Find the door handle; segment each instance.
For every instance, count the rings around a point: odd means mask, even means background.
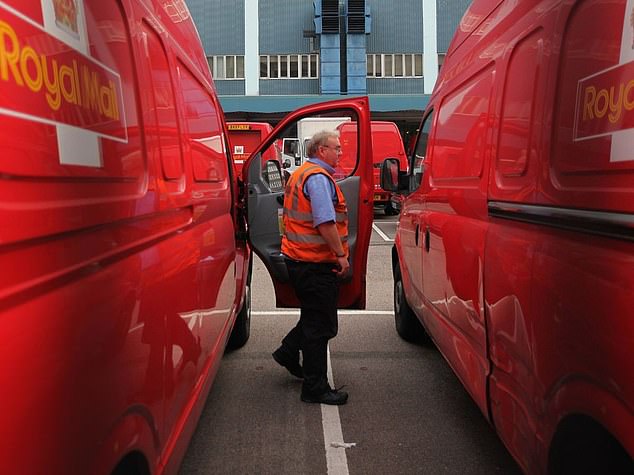
[[[427,226],[425,230],[425,235],[424,239],[425,251],[428,252],[430,251],[430,228]]]
[[[415,244],[416,248],[418,246],[419,238],[419,224],[416,224],[415,233]]]

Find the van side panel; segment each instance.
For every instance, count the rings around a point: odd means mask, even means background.
[[[15,54],[25,50],[30,57],[47,52],[46,61],[27,79],[18,66],[8,68],[7,80],[2,83],[3,93],[0,106],[9,112],[2,116],[1,140],[4,148],[0,161],[1,184],[0,189],[0,202],[4,203],[0,226],[0,242],[5,244],[41,236],[67,232],[137,215],[133,202],[140,200],[151,205],[154,198],[152,193],[147,194],[148,177],[145,157],[140,153],[142,140],[137,111],[130,49],[126,42],[113,41],[96,25],[101,21],[111,24],[130,40],[119,7],[96,4],[87,10],[86,27],[94,40],[104,46],[91,52],[87,36],[82,36],[79,46],[87,53],[71,50],[60,40],[47,34],[43,26],[34,25],[25,18],[1,9],[8,28],[2,41],[11,41]],[[43,77],[45,71],[49,71],[50,93]],[[64,77],[69,89],[61,89],[60,81]],[[98,96],[99,87],[104,89],[103,102]],[[22,226],[10,226],[19,221]]]
[[[551,144],[552,156],[549,171],[542,176],[540,202],[575,208],[614,211],[630,214],[634,212],[634,151],[631,145],[634,139],[634,84],[631,79],[634,68],[633,61],[631,11],[625,11],[625,2],[606,3],[593,0],[576,3],[569,16],[563,34],[559,67],[560,73],[554,110],[554,131]],[[597,22],[614,27],[596,29]],[[580,57],[579,51],[591,52]],[[594,32],[590,37],[588,31]]]
[[[485,289],[492,368],[490,394],[493,423],[507,446],[527,473],[545,473],[551,442],[563,418],[582,414],[593,418],[633,455],[634,437],[632,368],[634,335],[631,319],[625,318],[634,304],[634,273],[632,265],[631,215],[634,204],[632,137],[627,115],[628,96],[624,95],[626,74],[632,49],[631,13],[624,10],[625,2],[610,3],[589,1],[537,8],[518,18],[515,25],[501,40],[510,48],[499,134],[489,190],[489,210],[492,216],[485,251]],[[597,24],[617,27],[596,28]]]
[[[432,132],[434,141],[430,168],[425,172],[424,179],[429,188],[425,190],[425,206],[421,221],[422,246],[423,290],[426,306],[435,317],[425,317],[425,321],[441,350],[478,404],[484,414],[488,413],[486,398],[486,378],[489,372],[482,295],[483,256],[486,231],[486,182],[491,136],[489,127],[494,109],[492,98],[495,67],[486,60],[479,60],[465,66],[464,75],[456,79],[456,86],[442,97],[437,113],[436,127]]]
[[[533,401],[543,393],[535,365],[536,355],[534,326],[540,304],[533,302],[533,265],[537,242],[543,239],[537,230],[518,222],[508,222],[492,219],[486,240],[484,280],[490,355],[492,370],[489,386],[492,418],[498,432],[511,452],[525,470],[538,472],[542,469],[535,466],[536,455],[545,436],[538,429],[543,409]],[[555,24],[559,17],[557,9],[537,8],[515,18],[513,27],[504,32],[499,42],[506,45],[503,57],[508,58],[501,66],[498,79],[501,98],[498,132],[489,185],[488,202],[523,203],[537,200],[537,182],[541,162],[549,152],[544,149],[546,101],[552,94],[553,81],[549,82],[549,75],[554,78],[553,53]]]
[[[186,7],[149,1],[110,0],[74,2],[78,7],[77,24],[51,21],[52,2],[7,0],[0,6],[2,62],[12,63],[16,51],[26,51],[27,69],[9,66],[0,97],[0,144],[0,269],[0,335],[0,384],[4,422],[0,426],[0,473],[108,474],[130,450],[142,453],[153,473],[175,473],[216,371],[244,291],[239,289],[249,265],[246,244],[236,245],[233,197],[235,193],[221,110],[216,99],[204,55]]]
[[[144,21],[141,25],[141,48],[146,54],[139,57],[137,61],[147,64],[147,68],[139,68],[139,77],[143,84],[148,84],[152,87],[140,89],[143,107],[145,126],[147,134],[148,154],[158,166],[155,174],[162,178],[171,199],[185,190],[185,171],[183,163],[183,154],[180,141],[180,130],[177,122],[174,86],[166,50],[160,35],[150,23]]]
[[[536,200],[539,159],[544,152],[540,148],[543,127],[544,99],[546,84],[546,76],[549,70],[550,52],[544,51],[550,43],[552,30],[545,31],[545,26],[531,30],[530,22],[525,19],[520,24],[526,24],[526,28],[519,28],[520,35],[508,34],[506,73],[500,77],[502,95],[499,130],[492,178],[489,189],[489,200],[532,202]]]

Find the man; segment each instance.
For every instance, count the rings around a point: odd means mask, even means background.
[[[294,375],[303,379],[301,398],[303,402],[339,405],[347,403],[348,396],[346,392],[331,388],[327,378],[327,355],[328,341],[336,335],[338,330],[337,303],[339,280],[349,272],[347,235],[348,231],[347,208],[343,194],[333,178],[341,153],[341,147],[337,133],[324,131],[314,135],[309,143],[307,152],[310,158],[292,174],[286,186],[284,202],[284,234],[282,238],[282,248],[291,283],[300,302],[301,309],[299,322],[284,338],[280,347],[272,354],[275,361],[286,368]],[[301,366],[299,361],[300,349],[303,357]]]

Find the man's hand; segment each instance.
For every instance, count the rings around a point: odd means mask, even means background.
[[[346,256],[338,257],[343,254],[343,248],[336,226],[334,222],[326,222],[317,226],[317,230],[327,243],[337,257],[337,264],[339,268],[336,272],[338,277],[344,277],[349,271],[350,265]]]
[[[343,256],[344,257],[338,257],[337,260],[338,265],[339,269],[340,270],[336,271],[337,276],[341,278],[345,277],[348,273],[350,269],[350,265],[348,260],[347,257]]]

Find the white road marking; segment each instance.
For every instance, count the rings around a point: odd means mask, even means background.
[[[327,463],[327,471],[328,475],[348,475],[349,471],[348,468],[345,444],[343,441],[343,437],[339,413],[339,407],[323,404],[321,404],[322,422]],[[328,372],[328,379],[331,387],[335,387],[331,363],[329,347],[327,352]],[[345,447],[335,447],[339,444],[343,444]]]
[[[392,242],[395,240],[388,237],[385,233],[381,231],[379,227],[374,223],[373,222],[372,227],[377,234],[385,241],[388,242]]]
[[[393,315],[394,311],[360,310],[339,310],[338,313],[340,315]],[[251,315],[262,315],[267,316],[271,315],[290,316],[299,316],[299,310],[291,310],[269,311],[258,311],[252,310]]]
[[[321,404],[322,424],[327,463],[327,475],[348,475],[349,473],[346,454],[345,450],[354,446],[357,444],[344,442],[338,406],[334,406]],[[393,311],[370,311],[348,310],[339,310],[338,315],[393,315]],[[252,311],[252,315],[274,315],[299,316],[299,310],[287,310],[283,311]],[[328,375],[328,380],[331,387],[335,388],[329,347],[327,353]]]

